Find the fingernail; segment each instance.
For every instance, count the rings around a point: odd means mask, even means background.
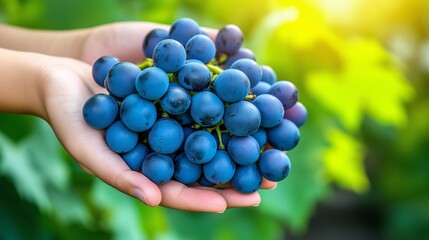
[[[147,203],[147,200],[145,195],[144,192],[137,188],[133,188],[135,189],[132,189],[132,193],[134,197],[135,197],[141,201],[145,203]]]
[[[253,207],[257,207],[261,204],[259,203],[252,206]]]
[[[225,212],[225,210],[221,210],[223,211],[216,212],[220,214]]]
[[[273,190],[277,188],[277,183],[275,186],[269,189],[269,190]]]

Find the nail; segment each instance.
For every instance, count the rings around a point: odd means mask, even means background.
[[[277,183],[275,186],[269,189],[269,190],[273,190],[277,188]]]
[[[132,189],[132,193],[134,197],[135,197],[146,204],[147,204],[147,200],[145,195],[143,191],[137,188],[133,188],[135,189]]]

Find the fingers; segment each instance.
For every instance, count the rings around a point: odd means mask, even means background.
[[[269,190],[274,189],[277,187],[277,183],[275,182],[270,181],[264,178],[263,178],[261,186],[261,189],[265,189]]]
[[[229,189],[216,189],[215,191],[222,195],[224,198],[227,204],[228,208],[239,207],[244,207],[257,206],[261,203],[261,198],[258,192],[254,192],[249,194],[246,194],[240,193],[235,190],[231,188],[227,188]]]
[[[224,212],[227,207],[227,203],[223,196],[217,192],[212,190],[207,189],[203,189],[188,187],[176,181],[171,181],[159,186],[161,190],[163,198],[162,199],[161,205],[171,208],[188,211],[208,212],[219,213]]]

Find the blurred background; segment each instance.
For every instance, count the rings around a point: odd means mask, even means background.
[[[193,17],[200,25],[217,28],[230,23],[238,25],[245,33],[245,46],[253,50],[259,63],[272,66],[280,78],[294,82],[300,91],[300,100],[308,107],[309,120],[301,129],[301,143],[289,153],[292,163],[292,174],[273,191],[261,191],[262,201],[260,207],[244,209],[231,209],[222,214],[187,213],[158,207],[150,208],[116,191],[80,170],[71,158],[59,144],[49,126],[39,119],[29,116],[0,114],[0,239],[237,239],[429,239],[429,1],[425,0],[289,0],[211,0],[207,1],[187,0],[90,0],[61,1],[51,0],[0,0],[0,22],[23,27],[54,30],[90,27],[112,22],[132,20],[154,21],[169,24],[181,17]]]

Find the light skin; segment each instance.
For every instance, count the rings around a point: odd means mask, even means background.
[[[96,84],[91,75],[91,66],[96,59],[104,55],[113,55],[123,61],[140,62],[144,60],[141,45],[143,37],[154,28],[168,28],[168,26],[151,23],[137,22],[125,22],[105,25],[89,29],[51,32],[23,29],[0,24],[0,72],[2,77],[0,81],[0,112],[31,114],[38,116],[46,120],[51,126],[59,140],[84,171],[95,176],[120,191],[138,199],[149,206],[161,205],[170,208],[190,211],[213,212],[223,212],[228,208],[237,207],[258,206],[261,200],[259,193],[241,194],[232,189],[218,189],[202,187],[190,187],[174,181],[159,185],[154,184],[141,173],[130,170],[118,154],[111,151],[105,143],[103,130],[94,130],[84,122],[82,115],[82,106],[88,98],[97,93],[107,92]],[[276,183],[263,180],[262,189],[273,189]],[[213,30],[208,30],[212,37],[217,33]]]

